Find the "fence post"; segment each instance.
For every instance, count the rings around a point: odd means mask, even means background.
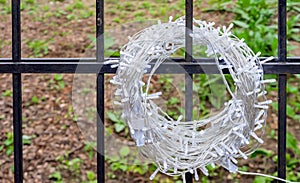
[[[286,178],[286,104],[287,106],[286,99],[286,91],[287,75],[285,74],[279,74],[278,77],[278,177],[284,179]],[[285,63],[287,58],[286,31],[286,0],[278,0],[278,60],[283,63]]]
[[[105,181],[105,168],[104,147],[104,93],[104,73],[98,73],[97,76],[97,131],[97,179],[98,183],[104,183]],[[104,1],[102,0],[96,0],[96,61],[99,62],[104,62]]]
[[[23,183],[23,167],[22,136],[22,92],[21,73],[13,73],[13,122],[14,156],[14,179],[16,183]],[[20,12],[20,0],[12,0],[11,4],[12,8],[12,58],[13,62],[21,62],[21,35]]]
[[[192,33],[193,25],[193,0],[186,0],[186,6],[185,4],[186,12],[186,22],[185,41],[185,49],[186,47],[185,55],[185,59],[188,63],[193,61],[192,52],[192,47],[193,43],[192,42],[192,38],[189,33]],[[193,106],[193,74],[190,74],[186,73],[185,76],[185,119],[186,121],[190,121],[192,120]],[[185,174],[186,178],[186,183],[191,183],[193,182],[193,178],[192,174],[189,172]]]

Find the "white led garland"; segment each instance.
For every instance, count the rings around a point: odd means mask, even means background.
[[[172,176],[181,174],[185,183],[185,172],[191,172],[198,181],[197,168],[208,176],[207,164],[217,164],[232,172],[238,171],[236,158],[241,157],[247,159],[247,155],[257,148],[258,143],[264,143],[260,137],[263,133],[266,120],[268,105],[272,102],[265,97],[264,83],[275,81],[273,80],[263,80],[263,69],[258,58],[259,53],[255,55],[245,43],[231,34],[230,30],[232,26],[214,29],[214,23],[208,23],[204,21],[194,20],[193,31],[193,44],[207,46],[207,56],[214,55],[216,64],[222,76],[227,89],[232,99],[225,103],[224,109],[216,115],[206,119],[182,122],[182,115],[176,121],[170,117],[151,100],[158,98],[161,93],[148,94],[151,76],[163,61],[180,48],[185,47],[185,18],[180,18],[174,21],[170,19],[169,23],[159,23],[143,30],[131,37],[129,42],[121,49],[121,57],[120,62],[108,61],[106,63],[118,68],[117,72],[111,82],[117,86],[116,95],[118,100],[113,103],[122,106],[122,115],[129,127],[131,136],[135,141],[143,156],[157,163],[158,169],[151,175],[150,179],[154,178],[158,171]],[[223,69],[228,69],[235,85],[235,91],[231,90],[223,73]],[[151,69],[147,84],[142,82],[142,76]],[[151,68],[150,63],[156,59],[155,65]],[[221,64],[219,60],[224,60],[225,64]]]

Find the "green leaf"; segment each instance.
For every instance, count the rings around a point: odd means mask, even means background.
[[[295,115],[293,119],[299,122],[300,122],[300,115]]]
[[[249,27],[250,26],[246,23],[238,20],[235,20],[232,22],[236,25],[245,29],[248,29]]]
[[[11,90],[6,90],[2,95],[6,97],[12,97],[13,93]]]
[[[119,152],[122,157],[126,157],[130,152],[130,151],[129,147],[125,146],[123,146],[120,150]]]
[[[298,147],[298,143],[294,136],[289,132],[287,132],[287,139],[286,143],[287,141],[286,145],[288,149],[289,148],[293,150],[293,151],[299,155],[300,155],[300,151]]]
[[[108,161],[111,162],[116,162],[120,160],[120,157],[116,155],[112,155],[114,156],[108,157]]]
[[[88,170],[87,175],[88,180],[93,181],[91,180],[95,180],[95,173],[91,171],[89,171]]]
[[[267,157],[271,157],[273,154],[273,152],[269,150],[258,148],[260,149],[258,149],[249,156],[252,158],[254,158],[258,155],[262,155]]]
[[[63,80],[63,75],[61,74],[55,74],[54,77],[55,82],[56,81],[60,81]]]
[[[295,112],[293,108],[289,105],[288,104],[286,109],[287,111],[287,116],[291,117],[292,119],[295,115]]]
[[[120,163],[119,170],[120,168],[123,172],[127,171],[128,167],[127,165],[121,164]]]
[[[0,148],[0,152],[3,150],[4,146],[5,145],[1,145]]]
[[[25,145],[30,145],[31,143],[32,136],[24,135],[22,137],[22,143]]]
[[[292,85],[288,85],[287,90],[288,93],[298,94],[298,87]]]
[[[13,146],[8,146],[6,152],[7,157],[8,156],[12,155],[14,148]]]
[[[266,177],[260,176],[256,176],[253,182],[254,183],[267,183],[272,181],[272,179]]]
[[[65,88],[65,82],[62,80],[58,82],[59,85],[61,89]]]
[[[41,101],[36,97],[38,96],[33,96],[31,100],[31,101],[33,104],[37,104]]]
[[[290,101],[291,106],[295,107],[296,111],[300,111],[300,106],[299,99],[295,99],[295,101]]]
[[[13,139],[6,139],[4,142],[4,144],[5,146],[9,146],[13,144]]]
[[[114,123],[115,131],[118,133],[124,130],[126,126],[124,124],[120,123],[116,123],[115,125]]]
[[[114,122],[119,123],[120,121],[116,114],[108,111],[107,110],[106,114],[111,121]]]
[[[170,106],[171,105],[174,105],[180,102],[178,98],[174,97],[171,97],[169,101]]]
[[[62,180],[62,176],[60,172],[55,172],[49,175],[49,179],[55,180],[58,181]]]
[[[72,159],[71,161],[69,161],[68,165],[71,166],[77,165],[81,163],[81,159],[77,158]]]
[[[299,162],[300,161],[296,158],[293,158],[288,161],[287,162],[287,166],[290,167],[291,167],[298,164]]]
[[[272,160],[277,163],[278,161],[278,156],[276,155],[272,157]]]
[[[241,10],[243,9],[236,8],[234,11],[235,13],[240,15],[243,19],[248,21],[249,20],[251,19],[249,14],[248,13],[248,12]]]
[[[272,102],[271,104],[272,108],[276,111],[278,111],[278,102]]]

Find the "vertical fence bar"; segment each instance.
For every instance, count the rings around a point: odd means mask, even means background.
[[[192,38],[190,35],[191,31],[192,33],[193,19],[193,0],[186,0],[186,18],[185,45],[186,49],[185,54],[185,59],[187,62],[191,62],[193,61],[192,52],[192,47],[193,41],[192,43]],[[185,120],[187,121],[192,120],[193,96],[192,98],[193,90],[193,75],[187,73],[185,77]]]
[[[21,73],[13,73],[13,123],[14,145],[14,179],[16,183],[20,183],[23,182],[23,172],[22,137],[22,92]],[[20,11],[20,0],[12,0],[12,55],[12,59],[16,62],[20,62],[21,58],[21,34]]]
[[[104,147],[104,74],[99,74],[97,76],[97,131],[97,182],[100,183],[104,183],[105,181],[105,168]],[[103,62],[104,60],[104,1],[102,0],[96,0],[96,58],[98,62]]]
[[[188,63],[193,61],[192,52],[192,44],[193,46],[192,38],[189,33],[192,33],[193,25],[193,0],[186,0],[186,17],[185,15],[186,22],[185,41],[185,46],[186,50],[185,53],[185,59]],[[190,121],[192,120],[193,106],[193,75],[191,74],[186,73],[185,76],[185,119],[186,121]],[[193,182],[193,178],[192,174],[188,172],[188,173],[185,174],[187,183],[191,183]]]
[[[285,179],[286,177],[286,104],[287,106],[286,99],[286,91],[287,75],[285,74],[279,74],[278,77],[278,177]],[[286,62],[287,52],[286,28],[286,0],[279,0],[278,3],[278,57],[280,62]]]

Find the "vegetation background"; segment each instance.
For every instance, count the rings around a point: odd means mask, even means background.
[[[86,85],[86,83],[95,83],[95,76],[85,75],[76,79],[88,81],[79,89],[80,102],[75,110],[72,100],[72,87],[77,76],[70,74],[23,74],[23,118],[24,182],[52,182],[56,183],[69,182],[96,183],[96,163],[94,133],[95,109],[95,100],[94,85]],[[21,0],[22,44],[22,57],[82,57],[93,56],[94,52],[95,18],[95,2],[91,0]],[[263,56],[277,56],[277,2],[273,0],[196,0],[194,4],[194,18],[216,22],[216,26],[234,24],[233,33],[244,40],[255,52],[261,51]],[[176,18],[185,15],[185,2],[181,0],[149,0],[145,1],[133,0],[129,1],[105,0],[105,56],[118,56],[118,49],[127,42],[127,36],[133,34],[142,28],[151,24],[150,20],[156,20],[167,21],[169,16]],[[107,182],[150,182],[148,178],[155,169],[155,165],[144,163],[136,157],[136,150],[133,143],[128,136],[128,130],[123,121],[119,119],[118,112],[112,104],[112,93],[113,89],[109,81],[112,76],[107,74],[105,87],[106,117],[105,123],[107,139],[106,146],[112,147],[106,151],[106,176]],[[239,166],[241,170],[276,175],[277,165],[277,88],[277,84],[267,85],[268,97],[275,101],[269,111],[264,144],[246,160],[239,160]],[[13,145],[12,122],[12,89],[11,74],[0,74],[0,183],[13,182]],[[300,75],[288,75],[287,95],[288,99],[287,114],[288,131],[287,138],[287,179],[293,181],[300,181],[300,106],[299,85]],[[224,96],[218,88],[209,88],[211,80],[204,75],[194,75],[194,119],[203,117],[221,108],[224,98],[219,96]],[[164,92],[162,104],[169,114],[175,118],[184,111],[182,97],[182,89],[183,81],[181,76],[160,75],[154,77],[152,83],[152,91],[160,90]],[[288,56],[300,56],[300,0],[288,0],[288,19],[287,23],[288,51]],[[4,58],[11,57],[11,2],[7,0],[0,0],[0,57]],[[252,182],[257,183],[272,182],[269,178],[231,174],[222,168],[216,168],[208,167],[210,176],[201,176],[201,182],[238,182],[245,183]],[[163,183],[174,182],[178,183],[182,182],[180,177],[171,178],[160,174],[153,181]],[[120,142],[114,147],[109,146],[112,140]],[[182,56],[184,51],[178,51],[175,56]],[[276,75],[266,75],[266,78],[276,78]],[[93,135],[87,137],[88,132]]]

